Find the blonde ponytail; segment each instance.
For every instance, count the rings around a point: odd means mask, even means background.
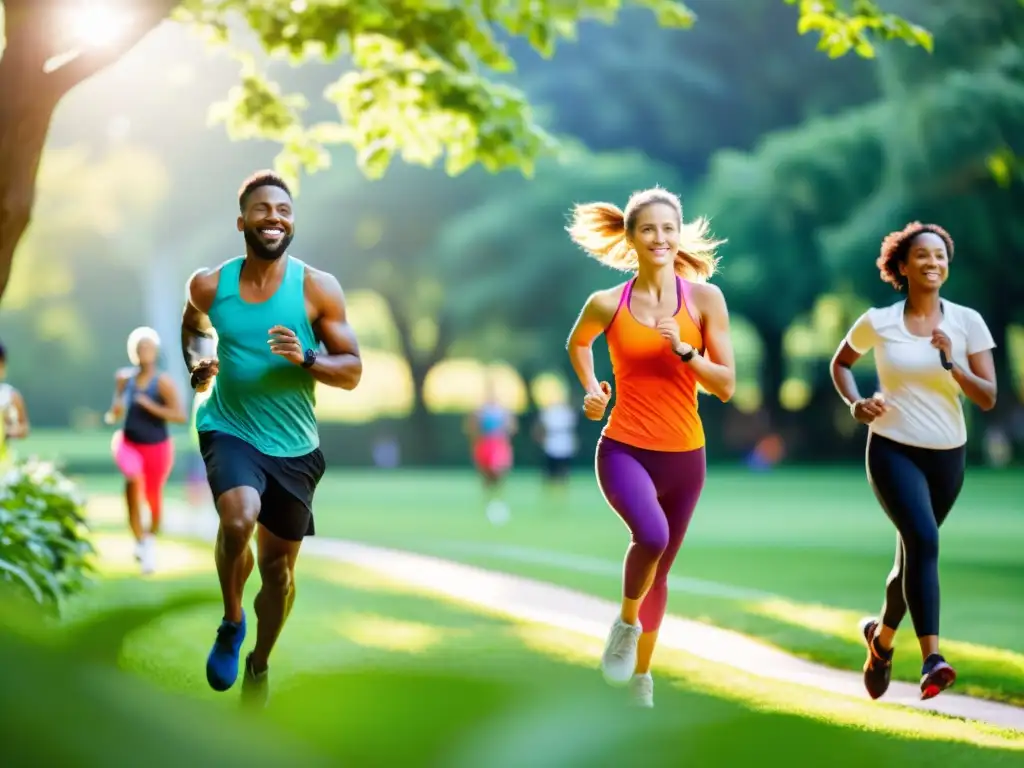
[[[611,203],[601,202],[574,205],[570,226],[565,228],[573,242],[596,260],[614,269],[626,272],[635,272],[638,268],[638,256],[628,241],[628,235],[633,232],[639,212],[647,206],[658,203],[668,205],[677,212],[680,222],[680,237],[679,250],[675,259],[675,270],[678,275],[692,281],[704,282],[714,274],[719,260],[715,249],[726,241],[713,239],[710,235],[710,221],[703,216],[691,222],[683,222],[681,202],[677,196],[659,187],[632,194],[624,212]]]
[[[683,223],[681,227],[679,248],[675,260],[675,270],[677,274],[688,280],[696,282],[705,282],[715,274],[720,258],[717,254],[717,248],[727,241],[715,239],[710,235],[710,221],[705,217],[700,217],[690,222]]]
[[[636,254],[630,247],[627,241],[626,218],[624,212],[613,204],[602,202],[578,204],[574,207],[571,223],[566,229],[574,243],[598,261],[610,267],[623,271],[635,271],[638,265]]]

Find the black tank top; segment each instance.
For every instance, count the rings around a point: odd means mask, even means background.
[[[134,401],[137,390],[136,384],[137,372],[128,380],[124,393],[126,409],[126,416],[123,431],[124,438],[131,442],[139,444],[155,444],[165,441],[169,436],[166,421],[152,414]],[[147,386],[142,392],[161,405],[165,404],[158,390],[158,380],[159,374],[155,374]]]

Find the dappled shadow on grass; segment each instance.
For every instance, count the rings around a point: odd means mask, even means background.
[[[142,765],[175,768],[185,765],[256,765],[267,760],[321,767],[330,764],[300,739],[281,731],[257,727],[235,713],[225,713],[159,690],[144,681],[113,667],[108,660],[81,655],[71,643],[42,645],[10,631],[6,621],[14,611],[24,612],[27,608],[3,602],[0,629],[0,705],[4,714],[0,731],[4,766],[87,766]],[[91,643],[116,648],[127,626],[134,624],[138,614],[131,620],[120,621],[111,616],[93,622]]]
[[[516,666],[484,673],[437,666],[374,667],[299,677],[273,699],[269,708],[257,716],[292,733],[304,733],[314,745],[343,764],[374,766],[410,765],[496,768],[642,765],[672,767],[680,765],[727,766],[762,764],[766,755],[791,756],[796,748],[806,765],[864,766],[864,760],[899,761],[909,765],[936,764],[968,767],[1005,765],[1009,754],[968,745],[847,728],[789,714],[760,711],[696,691],[677,688],[664,681],[658,688],[659,705],[654,711],[627,708],[624,691],[606,688],[594,672],[577,667],[549,676],[548,664],[524,655]],[[819,749],[826,758],[817,762],[811,758]]]
[[[217,695],[207,687],[202,668],[221,613],[214,571],[155,581],[121,578],[102,584],[77,605],[65,627],[55,630],[64,652],[0,634],[0,702],[5,706],[4,753],[26,758],[11,765],[130,765],[145,754],[147,765],[270,765],[449,766],[453,768],[532,768],[645,764],[649,766],[730,766],[762,763],[766,754],[792,755],[796,745],[806,764],[859,765],[871,758],[978,768],[1003,764],[1009,753],[959,742],[941,720],[922,713],[901,714],[902,735],[884,732],[885,710],[735,673],[678,653],[659,654],[656,710],[640,711],[626,708],[626,691],[605,686],[595,666],[601,641],[489,615],[411,591],[374,572],[312,559],[300,565],[298,602],[273,658],[269,709],[241,718],[237,689]],[[847,718],[844,726],[826,722],[846,707],[871,716]],[[822,749],[828,762],[813,762],[810,749]],[[254,578],[245,600],[250,606],[259,580]],[[956,723],[968,734],[978,733],[974,726]],[[245,648],[251,648],[255,630],[253,622]]]
[[[816,605],[815,601],[875,610],[891,558],[886,551],[892,538],[859,473],[791,471],[755,476],[718,469],[674,575],[752,586],[786,595],[777,605],[672,591],[670,611],[751,635],[805,659],[846,670],[858,670],[865,654],[856,627],[861,612]],[[508,527],[492,527],[478,509],[479,488],[468,474],[428,475],[402,472],[389,475],[386,484],[374,473],[329,473],[318,493],[321,532],[457,557],[461,561],[551,581],[604,597],[616,595],[621,574],[614,567],[607,577],[490,556],[441,551],[446,541],[493,548],[508,545],[570,551],[616,562],[624,545],[623,532],[587,477],[572,497],[585,502],[580,510],[556,510],[546,505],[537,477],[510,477],[509,492],[515,511]],[[1018,610],[1011,576],[1013,544],[1020,538],[1011,521],[1015,495],[997,482],[990,494],[977,478],[970,494],[971,527],[956,531],[943,557],[944,633],[978,639],[976,644],[944,640],[943,647],[960,672],[957,692],[1024,705],[1024,646],[1012,655],[995,646],[1016,647]],[[792,494],[808,498],[837,487],[864,497],[829,517],[792,508]],[[916,682],[921,666],[908,619],[895,660],[895,679]],[[737,513],[737,504],[754,496],[763,502],[754,513]],[[120,510],[120,499],[112,496],[105,503]]]

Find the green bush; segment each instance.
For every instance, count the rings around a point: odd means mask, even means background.
[[[84,517],[84,500],[75,485],[51,463],[30,459],[26,461],[16,460],[6,464],[0,472],[0,572],[4,581],[16,583],[37,602],[60,609],[65,598],[80,591],[87,583],[92,572],[91,557],[95,552],[87,537],[88,531]]]

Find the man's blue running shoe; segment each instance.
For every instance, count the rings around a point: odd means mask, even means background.
[[[246,617],[243,609],[241,621],[237,624],[224,619],[217,631],[217,636],[207,660],[206,671],[208,683],[214,690],[223,692],[231,688],[238,676],[240,651],[246,634]]]

